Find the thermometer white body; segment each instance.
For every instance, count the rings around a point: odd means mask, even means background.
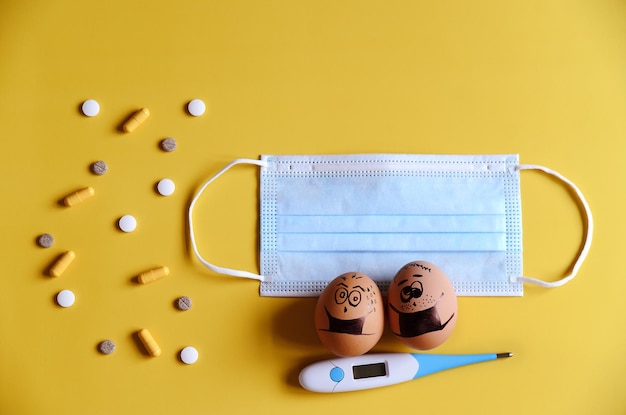
[[[512,353],[490,354],[453,355],[393,353],[369,354],[353,357],[332,359],[311,364],[302,370],[299,377],[300,384],[306,389],[316,392],[340,392],[360,390],[386,386],[407,381],[433,373],[455,367],[512,356]]]

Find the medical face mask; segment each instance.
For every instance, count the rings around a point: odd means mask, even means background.
[[[524,282],[549,287],[561,286],[576,275],[590,248],[593,226],[591,212],[583,195],[573,183],[558,173],[542,166],[519,164],[517,155],[438,155],[370,154],[372,155],[262,156],[260,160],[237,159],[204,183],[192,199],[188,213],[190,244],[197,259],[214,272],[260,280],[260,293],[264,296],[317,296],[337,275],[354,271],[370,275],[384,293],[399,268],[412,261],[423,260],[436,264],[447,274],[459,296],[522,296]],[[552,283],[522,275],[522,236],[520,170],[537,169],[555,177],[571,188],[581,202],[585,218],[585,240],[570,274]],[[260,167],[260,274],[218,266],[204,258],[196,244],[193,223],[194,208],[198,199],[212,182],[234,166],[240,164],[252,164]]]

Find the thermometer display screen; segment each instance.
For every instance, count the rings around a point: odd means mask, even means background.
[[[353,366],[352,370],[354,379],[360,379],[376,377],[385,376],[387,375],[386,367],[385,363],[373,363],[375,364],[370,364]]]

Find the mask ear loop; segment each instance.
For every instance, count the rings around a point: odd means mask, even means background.
[[[214,181],[224,173],[234,166],[240,164],[250,164],[262,167],[268,166],[268,163],[264,161],[251,159],[236,159],[222,169],[204,183],[192,198],[188,211],[188,221],[190,242],[194,253],[198,260],[206,267],[217,273],[229,275],[237,277],[241,277],[254,279],[262,281],[268,281],[269,278],[261,275],[241,270],[239,270],[218,266],[204,259],[200,253],[196,243],[193,222],[193,210],[196,203],[206,188]]]
[[[514,277],[515,281],[535,284],[544,287],[558,287],[563,285],[568,282],[576,276],[590,249],[592,240],[593,228],[593,217],[589,206],[583,194],[575,184],[557,172],[544,166],[527,164],[517,166],[517,170],[528,170],[532,169],[541,171],[555,177],[572,189],[576,195],[583,208],[586,224],[584,245],[580,251],[570,273],[559,280],[551,282],[529,277]]]

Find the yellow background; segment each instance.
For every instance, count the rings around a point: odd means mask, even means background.
[[[0,322],[0,414],[92,414],[243,413],[308,414],[337,413],[625,414],[626,278],[624,274],[626,109],[626,4],[623,0],[336,1],[64,1],[3,1],[0,5],[0,103],[2,195]],[[522,163],[544,164],[559,171],[579,185],[593,209],[596,227],[591,253],[577,278],[557,290],[528,287],[522,298],[459,298],[459,321],[451,338],[436,351],[442,353],[515,352],[515,358],[457,369],[393,387],[347,394],[325,395],[306,392],[297,385],[297,374],[304,365],[329,356],[317,339],[311,320],[316,299],[259,298],[257,282],[214,275],[190,258],[185,237],[185,209],[201,182],[234,158],[277,153],[520,153]],[[258,173],[255,167],[240,167],[214,184],[198,204],[196,217],[200,248],[206,257],[222,265],[258,271],[257,236]],[[539,172],[522,172],[525,274],[555,280],[566,272],[581,244],[583,228],[579,209],[567,189]],[[164,352],[158,359],[145,356],[132,334],[141,327],[149,328]],[[131,278],[146,268],[169,265],[172,275],[149,286],[133,285]],[[131,112],[145,105],[153,112],[149,120],[131,135],[116,130]],[[56,255],[70,248],[77,259],[60,279],[43,275]],[[59,207],[58,200],[70,191],[91,184],[96,197],[74,208]],[[196,119],[185,114],[184,104],[196,96],[206,101],[210,111]],[[136,232],[124,235],[115,228],[116,219],[129,212],[140,222]],[[64,287],[76,292],[76,305],[65,310],[54,304],[54,295]],[[176,181],[176,193],[168,198],[156,195],[152,186],[164,176]],[[195,345],[201,356],[195,365],[185,366],[176,359],[179,349]],[[88,97],[100,101],[101,113],[93,119],[82,116],[77,108]],[[373,351],[408,351],[387,332]],[[37,248],[34,238],[45,231],[54,234],[57,243],[50,249]],[[95,346],[106,337],[115,341],[118,349],[110,356],[99,355]],[[105,176],[90,175],[89,163],[100,159],[110,164]],[[169,135],[179,140],[174,153],[160,152],[158,142]],[[185,313],[172,306],[179,295],[191,296],[194,307]]]

